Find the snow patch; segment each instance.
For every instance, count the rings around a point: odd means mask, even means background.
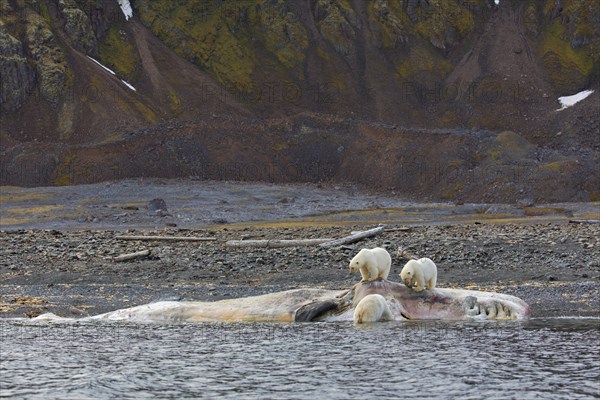
[[[129,0],[117,0],[120,7],[124,15],[126,20],[129,20],[133,15],[133,11]]]
[[[88,58],[104,69],[113,75],[117,75],[116,74],[114,71],[100,63],[100,62],[89,56],[87,56]]]
[[[116,74],[114,71],[100,63],[100,62],[89,56],[87,56],[87,57],[112,75],[116,76]],[[137,91],[134,86],[124,80],[121,79],[121,82],[127,86],[130,89],[134,91]]]
[[[560,111],[572,106],[586,98],[594,92],[594,90],[586,90],[570,96],[563,96],[558,98],[562,108],[555,110]]]
[[[124,80],[121,79],[122,82],[129,88],[134,91],[137,91],[132,85]]]

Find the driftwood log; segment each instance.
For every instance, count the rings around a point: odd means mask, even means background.
[[[412,231],[412,228],[410,227],[398,227],[394,228],[387,228],[383,231],[388,232],[408,232]]]
[[[270,248],[293,247],[314,246],[318,245],[324,247],[329,247],[352,243],[368,237],[371,237],[383,231],[385,226],[380,226],[366,231],[354,232],[349,236],[338,239],[325,238],[305,239],[293,239],[289,240],[281,239],[242,240],[230,240],[226,242],[226,247],[255,247]]]
[[[115,238],[119,240],[128,240],[151,241],[214,241],[218,239],[212,237],[197,237],[175,236],[155,236],[133,235],[126,235],[124,236],[116,236]]]
[[[385,227],[384,232],[408,232],[412,231],[412,228],[410,227],[399,227],[395,228],[386,228]],[[352,230],[351,235],[357,234],[362,232],[364,231],[353,231]]]
[[[354,233],[349,236],[338,239],[333,240],[319,244],[319,246],[324,247],[331,247],[336,246],[353,243],[362,239],[374,236],[383,231],[385,226],[381,225],[377,227],[366,231]]]
[[[318,238],[316,239],[305,239],[283,240],[230,240],[226,242],[226,247],[261,247],[270,248],[293,247],[313,246],[318,245],[322,243],[328,242],[332,240],[331,238]]]
[[[139,258],[143,258],[149,256],[151,251],[147,250],[142,250],[144,251],[140,251],[133,253],[124,254],[113,258],[114,263],[115,262],[122,262],[131,260]]]

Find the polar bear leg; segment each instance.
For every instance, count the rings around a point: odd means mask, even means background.
[[[423,266],[422,270],[427,284],[427,288],[431,290],[435,288],[437,281],[437,268],[435,264],[431,259],[427,258],[423,258],[419,260]]]
[[[438,278],[434,275],[435,276],[431,277],[427,283],[427,285],[428,289],[432,290],[433,289],[436,287],[437,279]]]
[[[387,251],[380,247],[378,255],[378,263],[377,270],[378,268],[378,273],[377,277],[386,280],[389,274],[391,267],[391,257]]]
[[[378,277],[383,279],[386,280],[389,274],[391,267],[391,261],[389,261],[379,268],[379,272]]]
[[[414,285],[413,290],[417,292],[423,291],[425,288],[426,284],[425,279],[423,275],[423,271],[421,270],[416,270],[413,279],[414,279],[413,283]]]
[[[378,271],[376,267],[377,266],[372,265],[372,263],[365,263],[361,268],[360,270],[363,277],[363,281],[371,281],[376,279],[378,275]]]
[[[366,266],[364,265],[362,265],[359,269],[359,271],[361,275],[361,282],[370,280],[369,279],[369,272]]]

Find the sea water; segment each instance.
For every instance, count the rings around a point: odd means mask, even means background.
[[[351,398],[480,399],[577,399],[600,397],[600,319],[565,318],[561,319],[534,319],[522,322],[393,322],[359,325],[351,323],[269,323],[142,324],[99,322],[36,322],[14,319],[0,320],[0,397],[36,399],[194,398],[253,399],[347,399]]]

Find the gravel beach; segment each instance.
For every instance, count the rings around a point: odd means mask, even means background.
[[[389,227],[381,234],[354,244],[330,248],[310,247],[278,248],[230,248],[224,242],[234,239],[285,239],[341,237],[355,230],[367,229],[364,225],[290,228],[219,228],[197,230],[130,231],[124,234],[211,237],[216,241],[196,242],[133,241],[117,239],[123,232],[108,230],[15,230],[0,232],[0,314],[5,317],[31,317],[50,311],[65,316],[86,316],[158,300],[212,300],[261,294],[300,287],[349,288],[360,276],[348,276],[348,261],[363,247],[385,246],[393,256],[390,279],[396,280],[405,261],[395,254],[399,247],[417,255],[431,257],[438,266],[438,286],[496,291],[520,296],[532,306],[532,316],[600,316],[600,237],[597,224],[545,224],[467,224],[436,226]],[[125,262],[114,262],[113,257],[148,249],[150,256]]]

